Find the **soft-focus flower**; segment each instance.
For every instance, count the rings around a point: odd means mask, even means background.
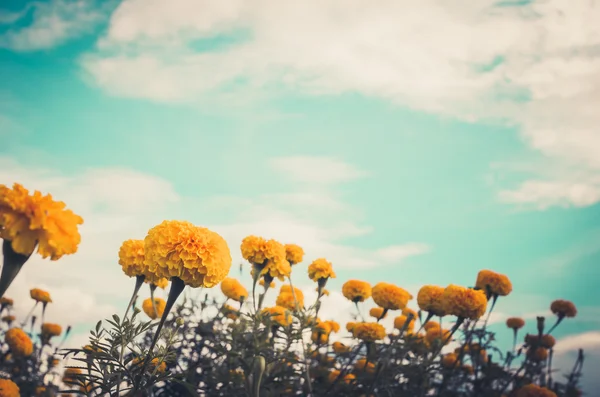
[[[553,348],[556,343],[556,342],[555,338],[551,335],[547,334],[543,335],[540,341],[541,346],[542,346],[549,349]]]
[[[0,306],[7,307],[13,306],[14,302],[13,299],[6,297],[1,297],[0,300]]]
[[[475,374],[474,373],[474,368],[470,365],[466,364],[468,365],[463,365],[461,368],[463,371],[471,375]]]
[[[348,332],[353,332],[353,330],[357,323],[355,322],[349,322],[346,324],[346,328]]]
[[[485,294],[483,291],[459,286],[452,284],[445,288],[443,296],[444,308],[447,313],[458,317],[471,319],[475,320],[480,318],[485,313],[487,306],[487,299]]]
[[[235,320],[239,317],[239,311],[232,307],[232,306],[226,304],[223,306],[223,310],[224,312],[226,317],[230,319]]]
[[[310,279],[316,282],[320,280],[326,280],[330,278],[336,278],[336,275],[332,268],[332,264],[324,258],[320,258],[315,260],[309,265],[308,270],[308,274]]]
[[[294,265],[300,263],[303,259],[304,253],[303,249],[299,246],[294,244],[287,244],[284,246],[286,254],[286,258],[291,265]]]
[[[436,329],[440,327],[439,324],[439,322],[433,321],[428,321],[423,325],[423,329],[426,331],[430,330],[431,329]]]
[[[13,315],[7,315],[2,317],[2,321],[3,321],[9,324],[9,325],[15,320],[15,316]]]
[[[571,301],[565,300],[556,300],[551,303],[550,309],[553,313],[560,317],[567,317],[571,318],[576,316],[577,310],[575,306]]]
[[[292,293],[288,292],[283,292],[278,295],[276,301],[276,305],[281,306],[293,311],[303,308],[304,306],[303,296],[296,295],[295,298]]]
[[[340,328],[340,326],[338,322],[332,320],[328,320],[327,322],[330,326],[332,332],[336,333],[339,332]]]
[[[50,337],[59,336],[62,332],[62,328],[60,325],[51,323],[43,323],[41,327],[43,337],[44,336]]]
[[[384,309],[380,307],[373,307],[375,308],[371,308],[369,312],[369,315],[379,320],[386,317],[387,315],[387,313],[386,312],[384,316]]]
[[[153,284],[158,288],[164,289],[168,286],[169,280],[166,278],[158,278],[157,280],[149,281]],[[147,280],[146,282],[148,282]]]
[[[381,324],[377,323],[368,323],[362,322],[356,324],[353,329],[353,334],[355,338],[368,342],[372,342],[384,339],[386,335],[385,328]]]
[[[425,335],[425,339],[429,344],[433,344],[436,340],[440,343],[447,344],[450,342],[451,332],[448,330],[443,330],[438,327],[436,328],[431,328],[427,331]]]
[[[452,369],[456,366],[458,359],[458,358],[457,354],[453,353],[448,353],[443,356],[441,362],[443,367],[447,369]]]
[[[295,297],[296,296],[298,300],[304,302],[304,297],[303,293],[300,289],[295,287],[292,289],[292,288],[289,284],[285,284],[281,286],[280,290],[280,294],[287,293],[292,294],[292,290]],[[303,305],[304,304],[300,305],[303,306]]]
[[[265,286],[265,282],[264,279],[262,279],[259,281],[259,285],[264,287]],[[269,288],[275,288],[276,286],[275,282],[271,282],[268,287]]]
[[[266,308],[261,311],[261,314],[269,317],[271,322],[275,323],[277,325],[284,327],[289,326],[292,322],[292,317],[290,313],[286,308],[279,306],[273,306],[275,307]]]
[[[384,309],[393,310],[403,309],[407,304],[411,297],[410,293],[402,288],[389,283],[381,282],[372,287],[372,297],[376,304]]]
[[[31,195],[22,185],[15,183],[11,189],[4,185],[0,185],[0,238],[11,242],[11,246],[14,252],[27,256],[32,254],[37,244],[37,252],[44,258],[50,257],[51,261],[57,260],[64,255],[76,253],[81,238],[77,226],[83,223],[83,219],[71,211],[65,209],[66,203],[59,201],[54,201],[50,194],[43,196],[41,192],[36,191]]]
[[[127,276],[132,277],[143,275],[147,272],[144,263],[145,257],[144,244],[144,240],[138,240],[130,239],[123,242],[119,250],[119,263],[121,266],[123,271]]]
[[[372,362],[368,361],[364,358],[361,358],[356,361],[354,365],[354,370],[357,372],[364,372],[371,373],[371,374],[375,372],[375,364]]]
[[[228,298],[238,302],[242,302],[247,299],[248,295],[248,291],[246,289],[237,279],[226,277],[221,283],[221,289],[224,295]]]
[[[433,285],[424,285],[419,291],[417,297],[417,301],[418,305],[421,310],[426,311],[434,315],[438,316],[442,316],[446,315],[444,308],[442,297],[444,292],[444,288],[439,286]]]
[[[489,290],[492,295],[503,296],[507,296],[513,290],[512,284],[509,278],[505,275],[501,274],[488,270],[481,270],[478,274],[476,282],[476,288],[479,288],[486,292]]]
[[[343,284],[342,289],[342,294],[349,300],[356,303],[364,301],[370,297],[372,293],[371,285],[367,282],[362,281],[358,280],[350,280]]]
[[[242,256],[251,263],[260,271],[259,276],[268,275],[272,278],[277,278],[282,281],[291,274],[291,266],[286,257],[286,253],[284,245],[274,240],[266,240],[261,237],[253,236],[249,236],[243,239],[241,246]]]
[[[403,310],[402,308],[402,315],[404,315],[408,317],[409,314],[411,314],[413,315],[413,319],[418,318],[418,313],[414,310],[407,307],[406,306]]]
[[[148,298],[143,301],[142,306],[143,311],[152,319],[156,319],[157,318],[162,317],[164,311],[166,306],[166,303],[164,299],[155,296],[154,300],[154,304],[156,307],[156,312],[153,306],[152,299]]]
[[[557,397],[557,395],[552,391],[544,387],[539,386],[534,384],[529,384],[518,389],[515,393],[515,397]]]
[[[401,330],[405,325],[408,319],[408,317],[404,315],[399,315],[401,316],[397,316],[394,320],[394,328]],[[406,327],[406,331],[412,331],[414,328],[414,317],[413,317]]]
[[[517,330],[521,328],[525,325],[525,321],[521,318],[517,317],[511,317],[506,320],[506,324],[508,328],[515,330]]]
[[[66,368],[62,379],[63,382],[68,385],[80,385],[81,382],[82,384],[82,378],[81,380],[80,376],[82,373],[81,369],[77,368]]]
[[[0,397],[20,397],[20,390],[17,384],[16,384],[12,381],[8,379],[0,379]]]
[[[321,295],[324,296],[329,296],[330,294],[330,292],[326,289],[322,289],[321,291]],[[319,290],[318,286],[315,290],[317,293]]]
[[[527,351],[527,355],[532,359],[538,361],[543,361],[547,359],[548,357],[548,351],[546,348],[542,347],[534,347],[536,348],[531,348]]]
[[[179,277],[185,284],[194,288],[199,287],[213,287],[224,279],[229,272],[232,260],[226,241],[218,234],[208,229],[195,226],[189,222],[181,221],[165,221],[149,230],[144,242],[145,256],[145,264],[150,272],[154,273],[159,278]]]
[[[37,302],[48,303],[52,302],[52,300],[49,293],[46,291],[36,288],[30,290],[30,294],[31,298],[35,300]]]
[[[350,350],[349,347],[342,343],[338,341],[337,341],[332,344],[332,348],[335,353],[339,354],[346,353]]]
[[[30,356],[33,352],[33,345],[31,340],[27,334],[23,330],[19,328],[12,328],[7,331],[5,335],[5,341],[9,347],[14,356],[25,357]]]

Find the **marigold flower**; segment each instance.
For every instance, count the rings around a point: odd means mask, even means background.
[[[426,331],[428,331],[431,329],[437,329],[441,326],[439,326],[439,322],[433,321],[428,321],[423,325],[423,329]]]
[[[335,369],[334,369],[329,372],[328,376],[327,380],[328,378],[329,383],[334,383],[340,375],[341,373],[339,370]]]
[[[327,321],[327,322],[330,326],[332,332],[336,333],[339,332],[340,328],[340,324],[335,321],[331,320]]]
[[[259,285],[264,287],[265,286],[265,282],[264,279],[262,279],[259,281]],[[268,287],[269,288],[275,288],[276,286],[275,282],[271,282]]]
[[[350,280],[343,284],[342,289],[342,294],[349,300],[355,303],[362,302],[371,297],[372,292],[371,285],[367,282],[362,281],[358,280]]]
[[[294,265],[300,263],[303,259],[304,253],[303,249],[299,246],[294,244],[287,244],[284,246],[286,253],[286,258],[291,265]]]
[[[243,302],[248,296],[248,292],[246,289],[237,279],[226,277],[221,283],[221,289],[224,295],[229,299],[239,302]]]
[[[367,342],[372,342],[384,339],[386,335],[385,328],[381,324],[377,323],[368,323],[362,322],[356,324],[353,329],[353,334],[355,338],[360,339]]]
[[[22,185],[15,183],[11,189],[4,185],[0,185],[0,238],[11,242],[11,246],[14,252],[27,256],[32,254],[37,244],[37,252],[44,258],[50,257],[53,261],[60,259],[64,255],[76,253],[81,238],[77,226],[83,223],[83,219],[71,211],[65,209],[66,205],[61,201],[54,201],[50,194],[43,196],[41,192],[36,191],[31,195]]]
[[[443,298],[444,308],[447,313],[458,317],[471,319],[475,320],[480,318],[485,313],[487,306],[487,299],[485,293],[482,291],[463,287],[452,284],[445,288]]]
[[[319,258],[314,261],[309,265],[308,270],[308,274],[310,279],[316,282],[320,280],[326,280],[330,278],[336,278],[336,275],[332,268],[332,264],[324,258]]]
[[[9,324],[9,325],[15,320],[15,316],[13,315],[7,315],[2,317],[2,321],[3,321]]]
[[[295,298],[292,293],[288,292],[283,292],[278,295],[276,301],[276,305],[281,306],[293,311],[304,307],[303,296],[296,295]]]
[[[407,307],[406,306],[403,310],[402,308],[402,315],[404,315],[408,317],[409,314],[411,314],[413,315],[413,319],[418,318],[418,313],[414,310]]]
[[[371,308],[369,312],[369,315],[379,320],[388,316],[386,312],[384,316],[384,309],[380,307],[373,307],[375,308]]]
[[[338,341],[337,341],[332,344],[332,348],[335,353],[339,354],[346,353],[350,350],[349,347],[342,343]]]
[[[42,386],[37,386],[35,390],[35,395],[38,396],[42,396],[46,391],[47,390],[46,387]]]
[[[346,328],[348,332],[353,332],[354,327],[356,326],[356,322],[349,322],[346,324]]]
[[[328,343],[329,339],[329,333],[322,333],[314,331],[311,334],[311,340],[315,343],[321,345]]]
[[[381,282],[372,287],[372,297],[376,304],[384,309],[393,310],[403,309],[407,304],[410,299],[410,293],[402,288],[385,282]]]
[[[463,365],[461,368],[463,371],[471,375],[475,374],[474,373],[474,368],[470,365]]]
[[[314,327],[314,331],[318,333],[329,334],[331,333],[332,329],[331,323],[328,321],[321,321],[317,319],[317,323]]]
[[[30,294],[31,298],[35,300],[37,302],[47,303],[51,303],[52,301],[50,294],[46,291],[36,288],[30,290]]]
[[[550,308],[553,313],[560,317],[567,317],[571,318],[576,316],[577,310],[574,304],[570,301],[560,299],[562,300],[556,300],[552,302]]]
[[[168,286],[169,280],[166,278],[159,278],[156,280],[146,280],[146,283],[150,283],[155,285],[158,288],[160,288],[164,290]]]
[[[555,338],[551,335],[547,334],[544,335],[543,334],[540,342],[541,346],[546,347],[544,348],[550,349],[554,347],[556,343],[556,342]]]
[[[270,308],[266,308],[261,311],[261,314],[270,318],[270,321],[282,327],[286,327],[292,324],[292,317],[290,313],[286,308],[279,306],[275,306]]]
[[[49,337],[58,336],[62,333],[62,328],[60,325],[51,323],[43,323],[41,327],[42,331],[42,335]]]
[[[20,397],[20,390],[17,384],[16,385],[13,381],[6,379],[0,379],[0,397]]]
[[[557,395],[552,391],[544,387],[539,386],[534,384],[529,384],[518,389],[515,394],[515,397],[557,397]]]
[[[13,306],[14,302],[13,299],[6,297],[1,297],[0,300],[0,306],[7,307]]]
[[[80,376],[82,373],[81,369],[77,368],[66,368],[62,379],[63,383],[67,384],[68,385],[80,385],[82,382],[82,378],[81,380]]]
[[[507,296],[513,290],[512,283],[506,275],[501,274],[488,270],[481,270],[478,274],[476,282],[476,288],[479,288],[486,292],[489,290],[492,295],[503,296]]]
[[[33,345],[31,340],[27,334],[23,330],[19,328],[11,328],[6,332],[5,337],[5,341],[9,347],[14,356],[25,357],[30,356],[33,352]]]
[[[330,294],[330,292],[326,289],[322,289],[321,291],[321,295],[324,296],[329,296]],[[318,292],[319,290],[318,286],[316,289],[315,287],[315,291]]]
[[[394,320],[394,328],[401,330],[405,325],[408,319],[408,317],[404,315],[399,315],[401,316],[397,316]],[[408,332],[413,330],[414,328],[414,317],[413,317],[406,327],[406,331]]]
[[[274,240],[266,240],[261,237],[251,236],[247,236],[242,242],[241,246],[242,256],[251,263],[260,271],[259,275],[262,276],[267,274],[273,278],[277,278],[282,281],[291,274],[291,266],[286,257],[286,253],[284,245]]]
[[[294,295],[295,295],[298,300],[304,302],[304,296],[302,291],[298,288],[294,287],[293,290]],[[288,284],[283,284],[280,289],[280,294],[287,293],[292,294],[292,287]],[[300,305],[303,306],[303,305],[304,304]]]
[[[508,328],[515,330],[517,330],[521,328],[525,325],[525,321],[521,318],[517,317],[511,317],[506,320],[506,324]]]
[[[433,344],[437,340],[444,344],[448,344],[450,342],[451,332],[448,330],[443,330],[438,327],[436,328],[431,328],[427,331],[425,335],[425,339],[429,344]]]
[[[447,369],[454,369],[458,361],[458,357],[457,354],[453,353],[448,353],[443,356],[441,362],[442,366]]]
[[[101,352],[101,349],[88,344],[88,345],[83,346],[82,349],[85,353],[90,354],[94,353]]]
[[[232,307],[232,306],[226,304],[223,306],[223,310],[224,312],[226,317],[232,320],[236,320],[239,316],[239,311]]]
[[[368,359],[362,358],[356,361],[354,365],[354,370],[357,372],[366,372],[372,374],[375,372],[375,364],[372,362],[366,360]]]
[[[446,312],[444,311],[444,307],[442,297],[444,292],[444,288],[439,286],[433,285],[424,285],[419,291],[417,297],[417,301],[418,305],[421,310],[426,311],[434,315],[439,316],[445,316]]]
[[[119,263],[122,267],[123,272],[130,277],[134,277],[146,274],[146,270],[144,263],[145,257],[144,244],[144,240],[138,240],[130,239],[123,242],[119,250]]]
[[[229,272],[232,260],[226,241],[218,234],[208,229],[195,226],[189,222],[181,221],[165,221],[149,230],[144,242],[145,256],[145,264],[150,272],[155,274],[159,278],[179,277],[185,284],[194,288],[201,287],[213,287],[224,279]]]
[[[156,312],[154,309],[151,298],[148,298],[143,301],[142,306],[143,311],[152,319],[160,318],[163,314],[166,306],[166,303],[164,299],[155,296],[154,300],[154,304],[156,307]]]
[[[547,359],[548,357],[548,351],[546,348],[542,347],[538,347],[534,348],[532,346],[527,352],[528,356],[532,359],[538,361],[543,361]]]

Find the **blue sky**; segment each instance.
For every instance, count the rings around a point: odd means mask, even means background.
[[[600,45],[598,28],[584,21],[600,18],[599,6],[551,2],[452,4],[432,0],[420,3],[384,1],[380,8],[331,0],[317,4],[260,1],[250,10],[242,2],[144,1],[103,2],[50,0],[42,2],[7,1],[0,7],[0,183],[24,182],[28,187],[51,192],[86,218],[80,252],[55,264],[33,259],[13,291],[45,285],[71,309],[55,309],[55,317],[71,312],[113,313],[127,298],[130,284],[115,263],[121,240],[142,237],[147,229],[163,219],[180,218],[213,228],[228,239],[237,264],[240,238],[251,233],[304,245],[308,260],[323,256],[333,261],[338,275],[330,289],[339,288],[345,279],[391,280],[414,291],[422,284],[473,284],[478,269],[487,268],[508,274],[516,291],[498,305],[498,322],[508,315],[534,316],[545,312],[553,298],[572,299],[580,309],[580,318],[562,325],[555,334],[592,350],[600,350],[598,281],[600,199],[598,109],[600,102],[600,57],[589,48]],[[83,329],[97,317],[61,317]],[[310,287],[304,275],[296,282]],[[103,286],[89,286],[91,278]]]

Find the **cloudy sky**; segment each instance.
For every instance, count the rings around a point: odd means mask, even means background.
[[[308,261],[323,256],[333,262],[338,275],[329,288],[336,291],[349,278],[392,281],[416,293],[422,283],[472,285],[478,270],[486,268],[507,274],[514,283],[514,294],[498,303],[495,328],[502,334],[505,316],[548,314],[549,303],[556,298],[572,299],[579,308],[578,319],[561,324],[555,335],[565,339],[564,362],[574,359],[566,350],[582,347],[589,351],[589,366],[600,365],[600,299],[598,294],[600,249],[600,155],[600,27],[600,4],[592,0],[501,1],[383,0],[276,1],[208,0],[41,1],[3,0],[0,11],[0,183],[21,182],[29,188],[49,192],[85,218],[79,253],[54,263],[32,258],[7,295],[17,298],[20,313],[29,311],[28,289],[35,287],[49,288],[56,302],[48,311],[49,319],[72,325],[78,334],[84,333],[96,319],[123,310],[134,282],[123,275],[116,261],[119,244],[127,238],[143,238],[148,229],[164,219],[185,219],[219,232],[229,241],[236,273],[240,262],[239,243],[246,234],[257,234],[304,246]],[[296,284],[313,289],[301,267],[296,272]],[[344,301],[334,292],[330,305],[334,314]]]

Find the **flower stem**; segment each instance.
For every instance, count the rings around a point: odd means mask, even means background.
[[[11,242],[7,240],[3,240],[2,250],[4,259],[3,264],[2,271],[0,275],[0,298],[3,297],[6,291],[9,287],[20,271],[25,262],[30,258],[31,254],[27,255],[23,255],[15,252],[12,247]]]

